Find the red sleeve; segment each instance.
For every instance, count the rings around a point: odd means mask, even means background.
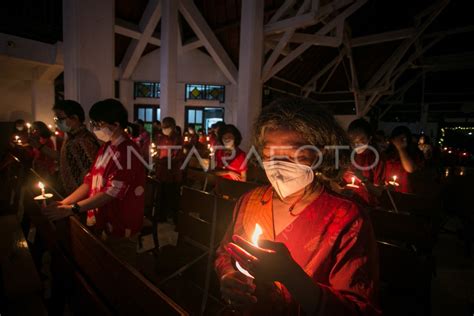
[[[242,215],[239,211],[244,200],[246,196],[242,196],[237,202],[234,209],[233,216],[233,222],[228,228],[216,252],[216,259],[214,263],[215,270],[219,279],[224,275],[229,272],[235,271],[233,266],[231,257],[223,247],[232,241],[232,236],[235,234],[239,235],[243,235],[243,228]]]
[[[374,303],[375,289],[378,284],[378,270],[377,255],[375,239],[369,219],[358,216],[342,234],[337,251],[334,264],[329,275],[329,286],[319,284],[322,291],[321,300],[318,309],[317,315],[380,315],[380,311],[375,307]]]

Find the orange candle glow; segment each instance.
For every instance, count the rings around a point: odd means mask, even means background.
[[[389,184],[395,186],[399,186],[399,183],[397,181],[397,176],[395,175],[391,178],[394,180],[390,181],[389,180]]]
[[[255,229],[251,239],[253,245],[257,246],[258,248],[258,241],[259,237],[263,234],[263,231],[260,225],[257,223],[255,227]],[[246,276],[252,279],[254,278],[247,270],[243,269],[239,263],[240,262],[236,262],[236,266],[239,271]]]
[[[44,197],[45,197],[45,186],[41,181],[40,183],[39,181],[38,186],[41,190],[41,196]]]

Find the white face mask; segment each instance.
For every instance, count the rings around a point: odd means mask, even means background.
[[[25,126],[16,126],[16,129],[19,131],[23,131],[24,127]]]
[[[163,130],[162,128],[162,133],[167,136],[169,136],[171,134],[172,130],[171,128],[164,128]]]
[[[223,141],[223,145],[226,147],[224,148],[231,149],[234,147],[234,140],[232,139],[228,139],[230,140]]]
[[[109,142],[114,132],[112,131],[107,127],[103,127],[97,130],[94,130],[94,133],[98,139],[104,142]]]
[[[57,123],[57,127],[62,131],[68,133],[66,132],[70,132],[71,128],[71,127],[66,124],[65,120],[61,120],[63,121],[58,121]]]
[[[268,179],[279,196],[283,199],[303,189],[314,181],[314,172],[310,166],[290,162],[280,161],[266,161],[262,163]]]
[[[368,148],[368,144],[355,144],[355,148],[354,149],[357,154],[361,154],[362,153]]]

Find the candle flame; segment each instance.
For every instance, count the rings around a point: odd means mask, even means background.
[[[353,177],[351,178],[352,182],[352,185],[356,184],[355,183],[355,177]]]
[[[38,186],[41,190],[45,189],[45,185],[41,182],[40,183],[39,181]]]
[[[31,126],[31,124],[30,123],[26,123],[27,128],[30,128]]]
[[[260,225],[257,223],[255,227],[255,229],[251,239],[253,245],[258,246],[258,240],[263,233],[263,231]],[[253,279],[254,278],[247,270],[243,269],[239,263],[240,262],[236,262],[236,266],[239,271],[246,276]]]
[[[18,140],[19,138],[19,136],[17,135],[15,135],[15,139]]]
[[[206,138],[206,141],[209,141],[210,139],[210,137],[208,135]]]
[[[393,181],[396,182],[397,178],[397,177],[395,174],[393,177]]]

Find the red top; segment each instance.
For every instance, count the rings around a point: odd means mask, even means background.
[[[230,242],[233,234],[237,234],[250,241],[256,222],[261,225],[263,232],[262,239],[274,240],[285,244],[294,260],[321,289],[322,295],[314,298],[318,303],[317,315],[381,315],[375,305],[375,292],[378,282],[378,263],[375,238],[369,218],[351,201],[324,190],[300,215],[276,236],[273,229],[272,191],[265,185],[246,194],[237,202],[234,213],[235,222],[234,226],[230,226],[217,252],[215,267],[219,277],[234,270],[232,259],[223,247]],[[258,301],[244,315],[298,315],[299,307],[283,284],[276,282],[262,293],[256,280]]]
[[[56,170],[56,164],[54,159],[44,154],[38,149],[34,147],[33,152],[34,162],[34,169],[42,175],[49,175],[53,174]],[[51,138],[46,138],[40,137],[39,140],[40,144],[53,150],[55,150],[54,144]]]
[[[345,187],[353,192],[359,198],[356,200],[360,200],[365,204],[373,206],[377,204],[376,198],[371,194],[370,194],[365,186],[358,177],[354,173],[355,170],[360,170],[363,176],[370,182],[375,185],[382,185],[384,184],[382,180],[384,165],[380,160],[380,155],[377,162],[377,155],[371,150],[367,149],[360,154],[354,154],[354,163],[344,174],[343,179],[348,184],[352,184],[352,177],[355,177],[355,184],[360,188]]]
[[[140,152],[145,159],[148,159],[149,157],[150,143],[151,142],[150,135],[147,131],[143,131],[138,137],[133,140],[136,142],[140,149]]]
[[[393,190],[397,192],[404,193],[413,193],[413,189],[409,176],[410,174],[404,169],[401,161],[397,152],[396,157],[383,157],[384,170],[381,176],[381,181],[387,184],[391,181],[393,181],[393,176],[397,176],[396,182],[400,185],[397,186],[393,186]],[[416,165],[421,166],[423,159],[421,152],[420,151],[419,155],[412,155]]]
[[[233,171],[240,174],[240,175],[248,169],[246,162],[246,153],[237,147],[235,151],[234,158],[231,151],[223,149],[219,149],[215,152],[216,166],[217,169],[228,170]],[[230,176],[225,175],[221,177],[233,180]]]
[[[90,189],[89,194],[90,198],[101,191],[114,198],[111,202],[95,210],[96,216],[96,228],[107,231],[107,233],[118,237],[130,236],[139,232],[143,223],[145,172],[145,168],[136,155],[133,150],[138,151],[137,145],[127,137],[121,136],[112,143],[108,141],[100,148],[95,161],[91,169],[84,179],[84,183],[89,185]]]

